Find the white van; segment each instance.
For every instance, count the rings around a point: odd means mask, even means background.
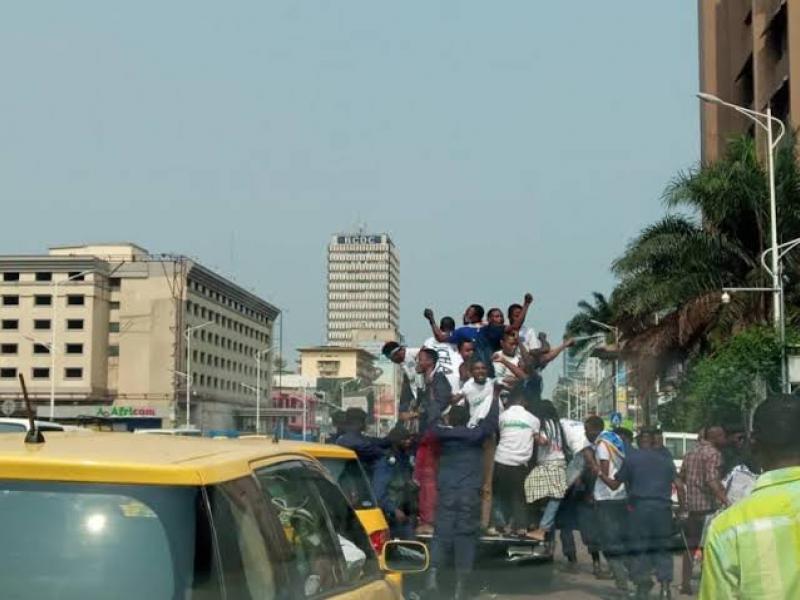
[[[681,469],[683,457],[697,445],[697,434],[685,432],[663,432],[664,445],[671,453],[677,470]]]

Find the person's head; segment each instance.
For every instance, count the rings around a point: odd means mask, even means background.
[[[412,437],[410,433],[402,423],[397,423],[388,434],[387,437],[393,448],[400,450],[408,450],[411,445]]]
[[[612,431],[617,435],[628,445],[632,445],[634,436],[632,431],[626,428],[622,427],[617,427]]]
[[[350,431],[363,431],[366,427],[367,416],[366,412],[362,409],[354,407],[350,407],[345,411],[344,422],[344,428]]]
[[[524,308],[519,304],[515,303],[508,306],[507,313],[508,319],[510,323],[514,323],[518,319],[520,315]]]
[[[784,394],[767,399],[756,408],[753,419],[753,444],[754,450],[765,471],[794,466],[800,466],[800,411],[800,398],[795,395]]]
[[[448,424],[453,427],[466,426],[469,421],[469,408],[465,405],[455,405],[450,407],[448,415]]]
[[[404,362],[406,357],[406,348],[395,341],[391,341],[384,344],[381,351],[384,356],[396,364],[400,364]]]
[[[472,360],[475,350],[475,345],[473,341],[461,339],[458,344],[458,351],[464,362],[469,362]]]
[[[541,422],[548,421],[559,422],[559,417],[554,404],[550,400],[542,399],[533,403],[531,409],[533,413]]]
[[[482,361],[476,361],[471,364],[470,372],[475,382],[482,385],[486,382],[488,375],[488,368],[486,364]]]
[[[340,431],[344,428],[345,422],[345,412],[338,410],[331,415],[331,422],[333,427],[335,431]]]
[[[429,373],[435,369],[438,359],[438,355],[437,351],[430,348],[421,348],[418,355],[416,369],[418,373]]]
[[[504,354],[508,356],[514,356],[516,352],[518,344],[518,338],[516,332],[511,331],[504,333],[501,343],[501,348]]]
[[[641,430],[639,435],[637,439],[638,443],[638,447],[641,449],[650,449],[655,447],[655,430],[645,428]]]
[[[705,440],[718,449],[722,449],[726,444],[726,436],[724,428],[718,425],[713,425],[706,428],[705,436]]]
[[[741,424],[731,424],[725,426],[726,437],[728,446],[738,449],[742,449],[745,445],[746,440],[746,436],[744,428]]]
[[[523,405],[526,399],[525,388],[523,382],[517,382],[508,392],[506,398],[506,408],[516,405]]]
[[[481,323],[483,319],[485,313],[484,309],[481,305],[477,304],[470,304],[467,308],[464,314],[463,321],[465,325]]]
[[[499,308],[491,308],[487,314],[487,319],[489,324],[496,325],[503,325],[505,321],[504,320],[504,316],[502,310]]]
[[[602,433],[605,428],[605,425],[603,419],[596,415],[591,415],[584,423],[584,428],[586,436],[590,443],[594,443],[598,436]]]
[[[653,448],[663,448],[664,444],[663,431],[660,429],[655,429],[653,435]]]
[[[450,333],[456,330],[456,326],[455,321],[452,317],[446,316],[440,320],[439,328],[442,332],[446,333]]]

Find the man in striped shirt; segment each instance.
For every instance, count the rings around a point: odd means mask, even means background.
[[[724,598],[762,598],[771,600],[800,598],[800,398],[793,395],[784,395],[767,400],[758,407],[754,416],[753,435],[756,454],[764,469],[750,495],[714,518],[707,534],[699,599],[712,600]]]

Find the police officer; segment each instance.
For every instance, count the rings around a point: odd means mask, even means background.
[[[372,483],[373,490],[379,506],[383,511],[389,524],[392,538],[409,539],[413,537],[417,498],[417,489],[413,479],[413,466],[411,458],[411,435],[402,424],[397,424],[389,433],[387,437],[392,446],[375,465]]]
[[[431,430],[441,446],[437,481],[438,495],[432,551],[432,564],[426,588],[430,594],[438,594],[438,570],[444,566],[450,556],[454,559],[456,578],[455,599],[462,599],[467,597],[467,580],[473,569],[480,527],[481,507],[481,491],[483,472],[483,442],[498,430],[499,401],[495,398],[487,416],[474,427],[468,427],[469,413],[467,406],[452,406],[447,417],[447,424],[439,422]]]
[[[368,476],[372,478],[375,463],[382,458],[390,443],[388,439],[371,437],[364,434],[366,427],[367,415],[365,411],[359,408],[351,407],[346,410],[342,428],[345,432],[337,438],[336,444],[351,449],[356,453]]]

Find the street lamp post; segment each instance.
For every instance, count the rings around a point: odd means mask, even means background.
[[[613,333],[615,341],[615,352],[613,364],[612,391],[612,405],[616,411],[617,407],[617,391],[617,381],[619,370],[619,349],[620,331],[618,327],[597,320],[591,319],[588,321],[595,325]]]
[[[767,270],[772,278],[773,308],[773,320],[776,332],[780,333],[783,321],[782,286],[780,280],[778,242],[777,233],[775,170],[775,151],[780,141],[785,134],[785,126],[781,120],[772,116],[771,107],[767,106],[766,113],[759,112],[734,104],[725,101],[714,95],[700,92],[696,95],[703,101],[727,107],[747,117],[767,133],[770,216],[771,246],[768,251],[771,255],[771,268]],[[780,129],[776,137],[773,133],[773,128],[776,123]]]
[[[270,353],[275,348],[273,347],[262,350],[256,350],[254,353],[254,357],[256,364],[257,375],[256,384],[256,434],[260,434],[260,418],[261,396],[261,364],[262,356]]]
[[[54,422],[55,404],[56,374],[57,367],[56,362],[57,353],[56,348],[57,332],[58,324],[57,320],[58,296],[58,286],[62,283],[66,283],[83,278],[89,274],[94,273],[94,269],[90,269],[68,276],[64,281],[58,281],[53,277],[52,289],[51,330],[50,352],[51,356],[50,393],[50,401],[49,420]]]
[[[192,379],[192,359],[191,342],[194,331],[208,326],[213,324],[213,321],[209,321],[195,326],[187,326],[185,334],[187,342],[187,358],[186,381],[186,428],[188,429],[191,423],[190,414]]]

